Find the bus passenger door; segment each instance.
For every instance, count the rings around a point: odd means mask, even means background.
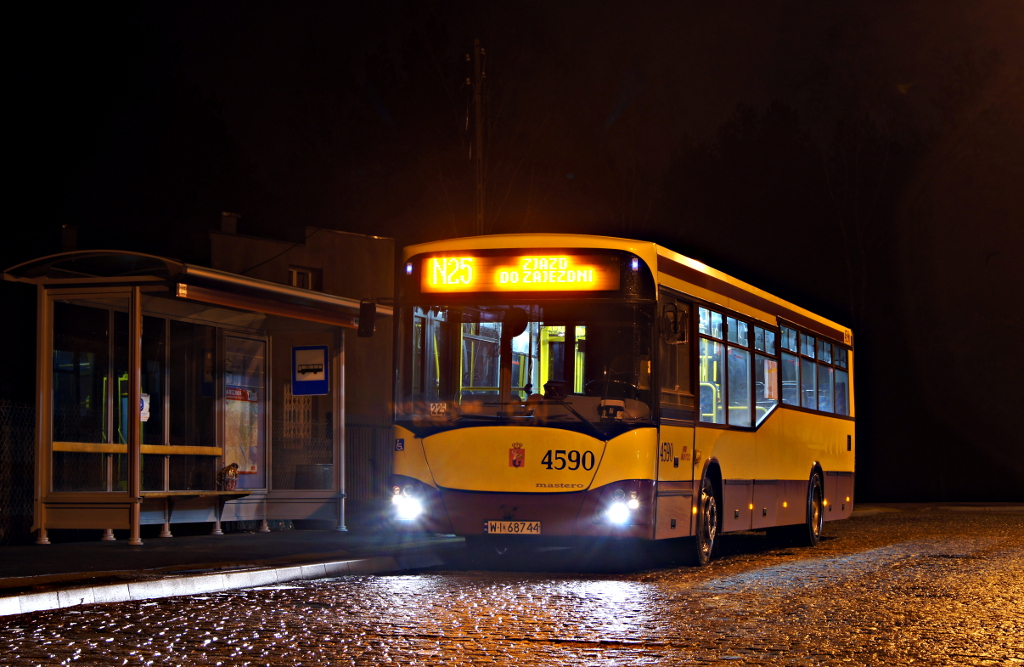
[[[655,539],[662,539],[689,536],[691,532],[691,516],[694,498],[693,483],[693,453],[695,430],[695,401],[692,389],[691,354],[691,304],[663,291],[659,296],[658,317],[656,328],[658,339],[659,431],[659,451]]]

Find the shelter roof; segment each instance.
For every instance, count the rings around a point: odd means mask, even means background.
[[[233,308],[337,325],[349,328],[358,328],[359,300],[253,278],[246,276],[186,263],[175,259],[122,250],[81,250],[52,255],[31,260],[5,270],[3,279],[40,285],[46,288],[75,287],[144,286],[147,291],[163,291],[162,296],[219,305]],[[377,304],[377,316],[392,316],[392,308]]]

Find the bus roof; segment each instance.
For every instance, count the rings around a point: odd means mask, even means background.
[[[651,242],[595,235],[544,233],[486,235],[434,241],[405,247],[403,251],[403,261],[418,254],[451,251],[529,248],[597,248],[627,251],[637,255],[654,271],[657,283],[717,305],[736,311],[771,324],[789,323],[852,346],[852,333],[850,329],[688,257]]]

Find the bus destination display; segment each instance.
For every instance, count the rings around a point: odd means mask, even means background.
[[[614,290],[619,289],[619,259],[613,256],[595,255],[527,255],[514,257],[502,256],[440,256],[427,258],[423,265],[421,288],[423,292],[489,292],[512,291],[591,291]]]

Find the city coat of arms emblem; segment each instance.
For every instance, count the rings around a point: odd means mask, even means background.
[[[525,450],[521,443],[513,443],[512,447],[509,451],[509,466],[517,468],[522,468],[525,464]]]

